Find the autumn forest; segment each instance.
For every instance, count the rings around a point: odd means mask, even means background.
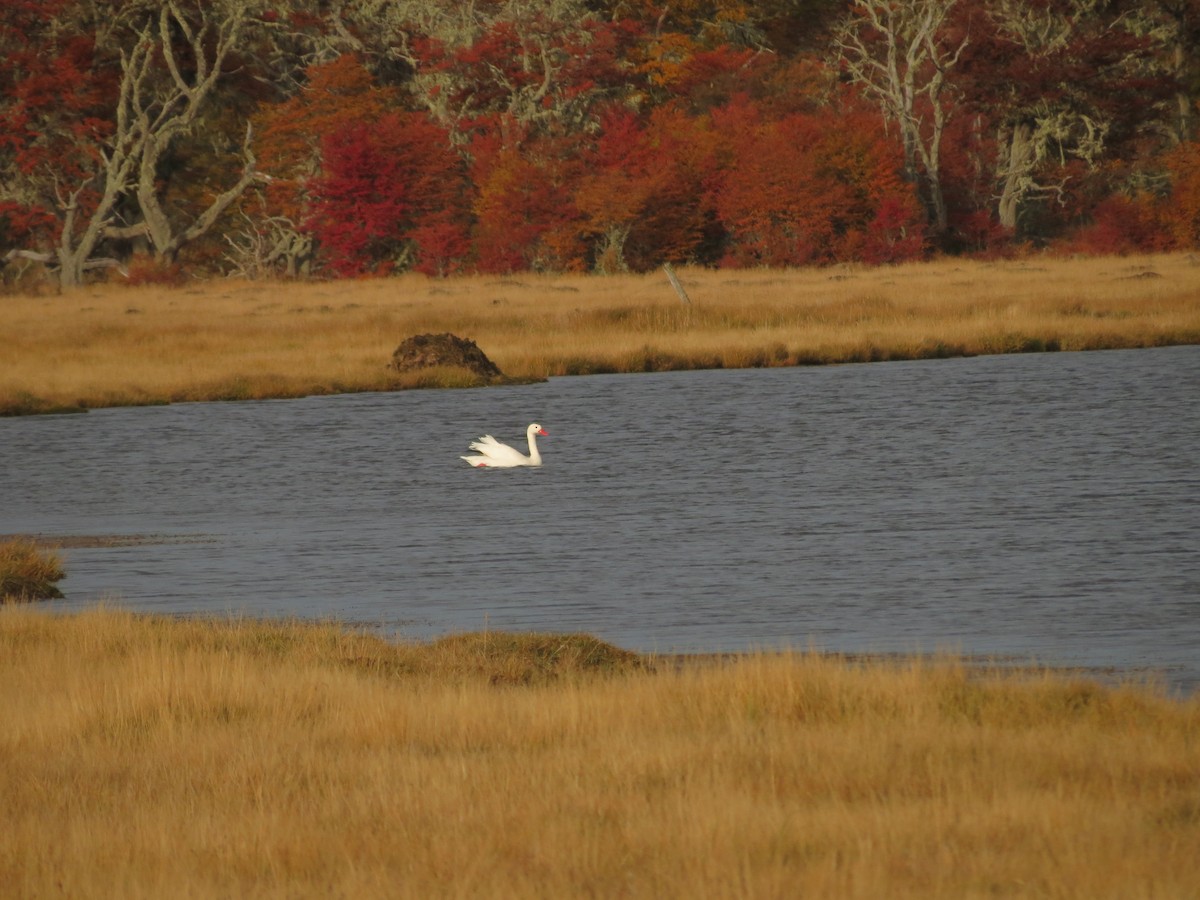
[[[0,15],[0,263],[9,289],[36,279],[68,287],[96,277],[165,282],[190,276],[345,277],[394,273],[638,272],[672,261],[719,268],[903,262],[938,254],[1003,256],[1036,250],[1086,254],[1176,250],[1200,246],[1200,0],[678,0],[6,0]]]

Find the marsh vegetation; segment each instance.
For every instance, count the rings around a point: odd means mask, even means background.
[[[43,547],[30,538],[16,537],[6,539],[0,535],[0,604],[25,602],[63,597],[56,584],[65,576],[60,558],[54,550]]]
[[[957,260],[879,268],[845,267],[780,271],[681,270],[692,304],[679,302],[662,273],[603,277],[522,275],[511,279],[477,276],[438,280],[416,275],[376,280],[305,283],[222,281],[177,288],[95,285],[56,295],[5,297],[0,304],[0,333],[5,335],[0,364],[0,411],[12,414],[185,401],[287,397],[330,393],[481,384],[471,372],[449,368],[397,373],[386,365],[403,339],[423,332],[450,332],[475,341],[509,378],[698,368],[783,366],[1035,351],[1122,348],[1200,342],[1200,265],[1189,255],[992,262]]]
[[[0,775],[0,880],[8,897],[376,897],[769,896],[907,897],[1044,896],[1089,898],[1189,896],[1198,880],[1200,699],[1171,699],[1147,685],[1108,686],[1064,672],[976,668],[953,658],[860,659],[804,653],[758,654],[694,661],[629,654],[584,636],[475,634],[421,644],[394,644],[334,625],[156,618],[106,608],[64,617],[24,606],[0,608],[0,750],[6,762]]]

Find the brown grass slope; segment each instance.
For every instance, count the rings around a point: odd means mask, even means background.
[[[25,606],[0,608],[0,882],[6,897],[495,897],[1194,898],[1200,871],[1200,699],[1172,700],[1144,687],[1107,687],[1050,673],[978,672],[950,660],[852,661],[809,654],[745,656],[719,664],[679,666],[627,654],[584,636],[470,635],[426,645],[394,645],[330,625],[172,620],[101,609],[64,617]]]
[[[469,277],[433,281],[416,275],[375,281],[293,283],[221,281],[174,289],[99,285],[56,296],[17,296],[0,299],[0,412],[19,413],[190,400],[247,399],[351,391],[479,384],[479,378],[455,369],[398,374],[385,367],[394,349],[411,334],[449,332],[474,340],[508,376],[519,379],[574,374],[692,368],[776,366],[1045,350],[1081,350],[1200,342],[1200,264],[1191,255],[988,263],[960,260],[872,269],[852,267],[788,271],[682,271],[693,305],[683,306],[660,274],[602,277],[569,276]]]

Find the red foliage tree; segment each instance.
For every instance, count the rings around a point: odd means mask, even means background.
[[[923,215],[912,187],[901,176],[903,161],[898,149],[883,136],[877,117],[862,115],[839,118],[830,112],[819,115],[792,115],[777,121],[763,120],[752,105],[734,104],[714,114],[714,121],[726,144],[727,161],[715,191],[715,207],[729,235],[724,266],[793,266],[856,259],[885,262],[914,258],[923,252]]]
[[[272,178],[257,194],[259,202],[243,204],[251,227],[251,239],[242,246],[246,268],[273,270],[294,276],[308,270],[312,263],[313,237],[307,225],[312,215],[312,183],[321,173],[323,139],[357,123],[376,121],[401,102],[398,90],[380,88],[356,54],[345,54],[329,62],[306,67],[301,88],[285,101],[262,108],[254,123],[259,134],[258,149],[263,168]]]
[[[1091,210],[1091,222],[1079,230],[1068,242],[1069,248],[1076,252],[1099,255],[1115,255],[1139,252],[1151,252],[1167,249],[1169,236],[1161,230],[1152,200],[1145,196],[1128,196],[1116,194],[1099,201]]]
[[[310,66],[305,70],[303,86],[284,102],[265,107],[256,118],[258,153],[262,166],[273,177],[266,190],[272,214],[286,216],[297,222],[308,216],[308,183],[320,173],[322,143],[324,136],[336,134],[354,123],[377,120],[400,103],[400,94],[393,89],[380,88],[356,54],[345,54],[329,62]]]
[[[1089,209],[1088,223],[1071,237],[1068,246],[1077,252],[1097,254],[1113,254],[1191,249],[1200,247],[1200,141],[1190,141],[1180,145],[1162,156],[1171,189],[1160,197],[1144,191],[1131,195],[1117,193],[1102,199]]]
[[[322,143],[322,174],[312,182],[312,213],[307,224],[316,236],[321,257],[340,275],[383,274],[407,265],[430,274],[445,274],[460,268],[468,248],[463,216],[465,188],[460,160],[450,147],[447,133],[420,113],[392,112],[371,123],[354,122],[325,137]]]
[[[705,186],[715,168],[715,140],[705,119],[690,117],[674,106],[657,108],[644,122],[629,110],[618,110],[606,117],[586,172],[575,194],[575,207],[583,214],[582,231],[591,246],[592,267],[599,271],[648,270],[668,261],[683,261],[694,257],[705,237],[710,220],[705,201]]]
[[[314,260],[346,276],[390,271],[647,270],[668,260],[755,266],[899,261],[922,254],[928,234],[949,252],[1014,253],[1019,241],[1072,240],[1077,248],[1106,253],[1200,245],[1200,153],[1194,139],[1196,1],[1074,0],[855,0],[621,0],[482,0],[476,3],[313,3],[308,0],[5,0],[0,27],[0,248],[57,266],[67,286],[92,269],[146,251],[189,268],[231,260],[244,271],[302,273]],[[890,135],[875,105],[865,111],[863,94],[891,115]],[[824,27],[848,11],[847,26],[832,33]],[[842,68],[827,62],[840,42]],[[301,72],[301,60],[326,60]]]
[[[1191,141],[1182,144],[1166,156],[1166,163],[1173,183],[1169,196],[1162,201],[1160,217],[1166,232],[1170,235],[1175,246],[1181,248],[1200,248],[1200,141]]]
[[[481,133],[472,144],[472,178],[477,190],[473,207],[475,221],[473,234],[478,268],[483,271],[500,273],[527,270],[581,270],[585,265],[586,248],[579,236],[579,214],[571,200],[582,171],[577,140],[544,138],[505,142],[497,131]]]
[[[11,245],[48,251],[59,243],[65,222],[57,209],[63,188],[82,186],[76,196],[74,220],[86,218],[96,199],[90,180],[100,164],[99,142],[112,131],[106,113],[115,97],[117,78],[110,61],[97,63],[94,36],[90,30],[65,28],[60,18],[72,4],[67,0],[11,0],[0,18],[0,182],[6,183],[6,196],[0,199],[0,240]]]

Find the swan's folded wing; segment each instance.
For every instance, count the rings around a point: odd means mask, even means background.
[[[477,451],[484,454],[489,454],[507,446],[497,441],[490,435],[486,435],[476,441],[469,444],[469,449]]]

